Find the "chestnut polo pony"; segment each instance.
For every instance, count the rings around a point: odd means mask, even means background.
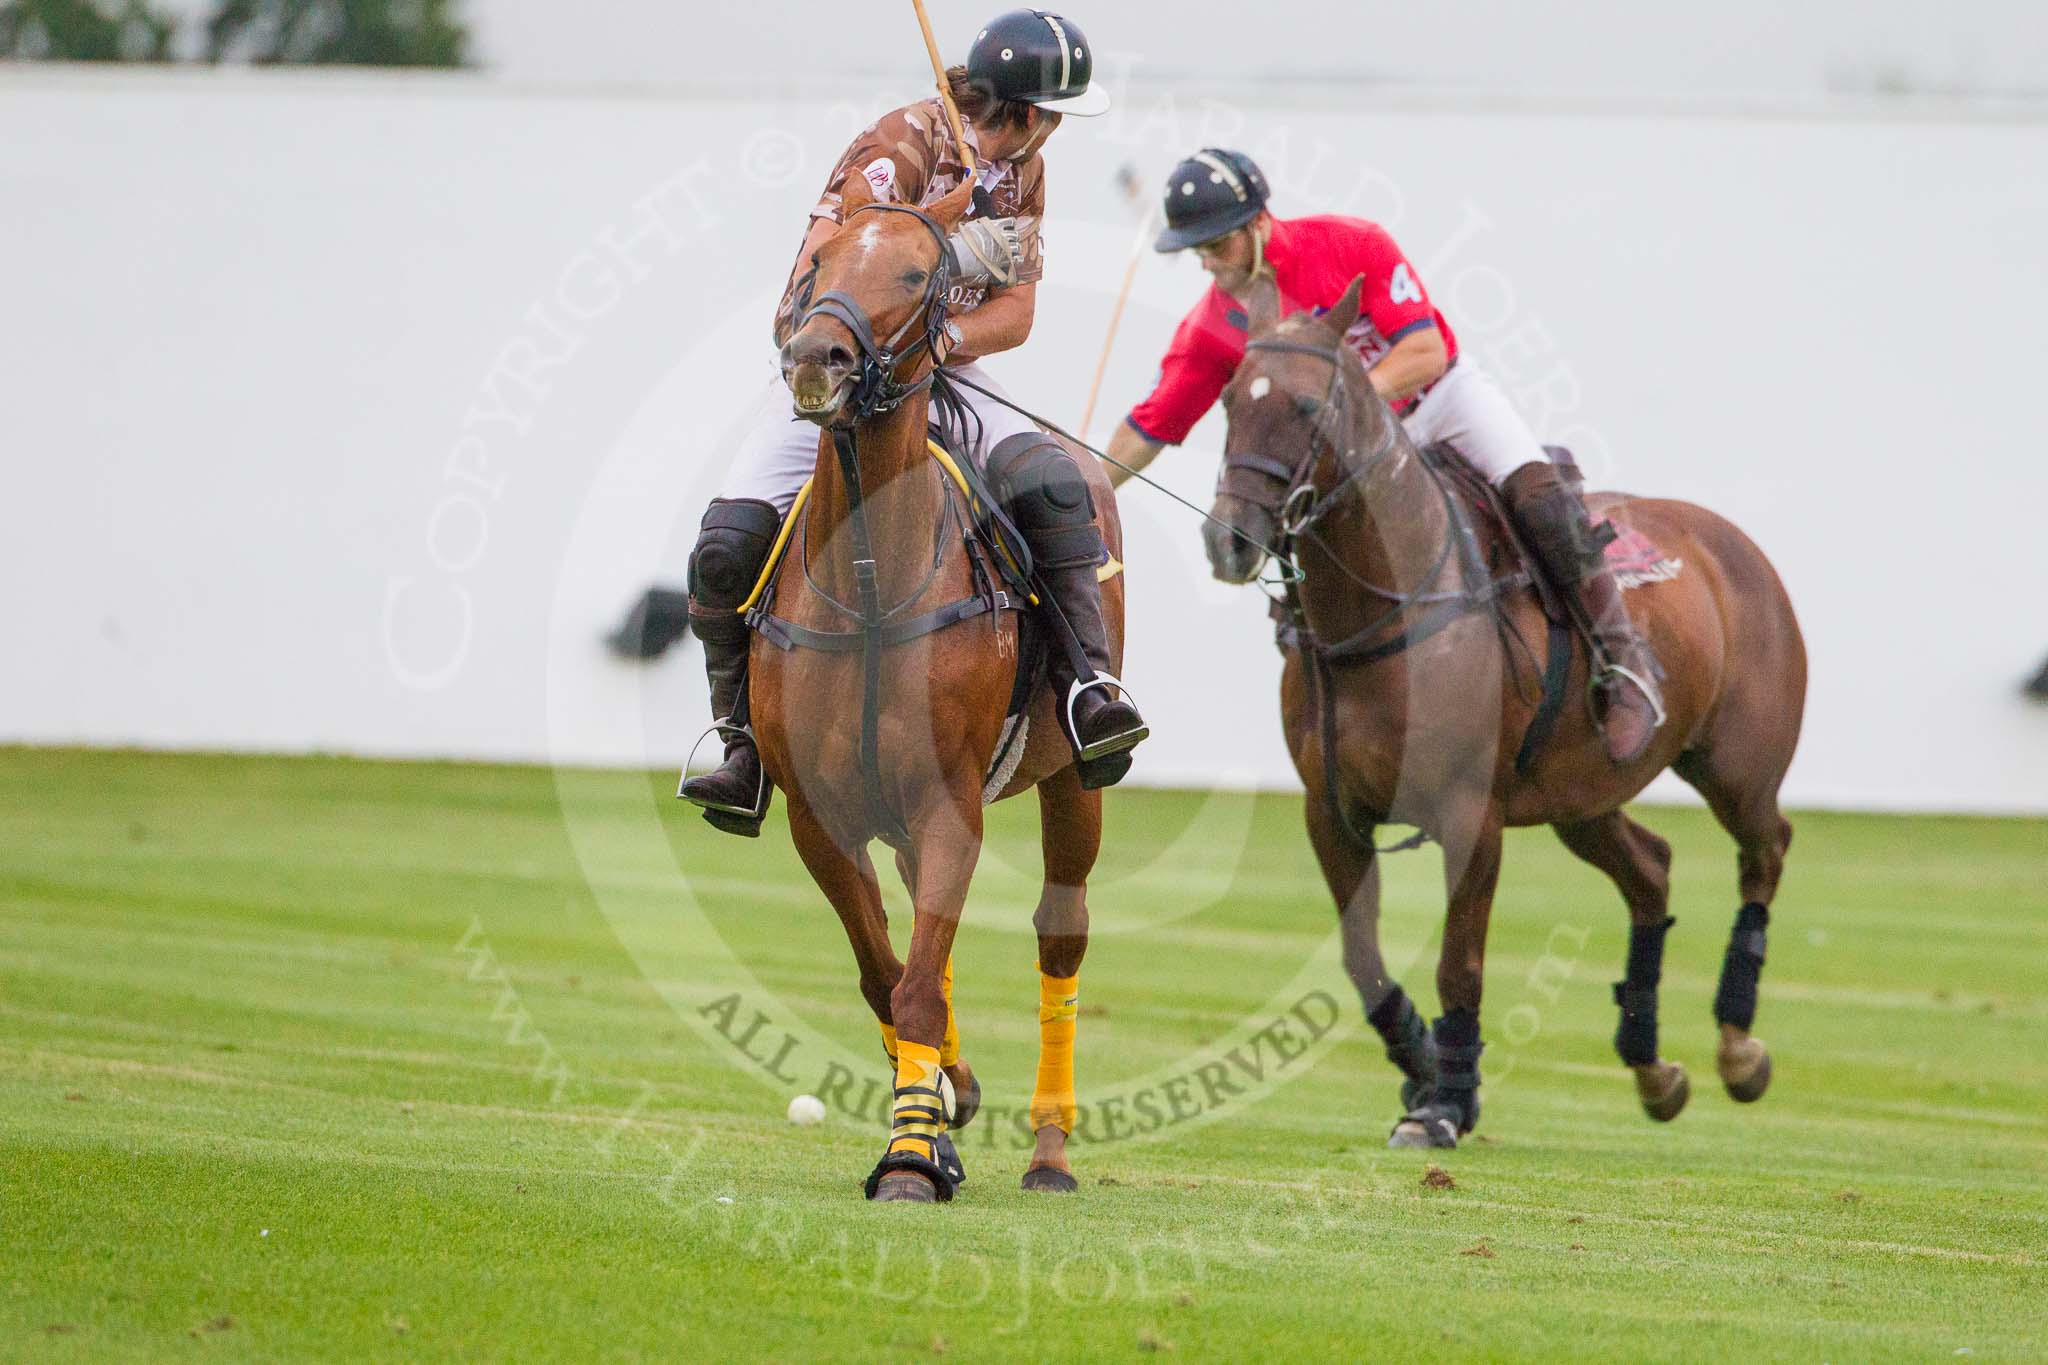
[[[992,579],[992,554],[970,538],[964,498],[926,445],[932,404],[949,405],[945,378],[934,369],[934,344],[943,329],[948,235],[970,209],[972,182],[924,210],[874,202],[862,176],[848,180],[842,229],[817,250],[812,277],[798,287],[799,315],[784,370],[798,410],[825,428],[807,504],[792,513],[770,600],[779,615],[751,646],[752,715],[765,772],[787,796],[791,834],[805,864],[841,919],[897,1075],[891,1136],[866,1188],[876,1201],[948,1201],[963,1173],[948,1130],[966,1124],[979,1104],[979,1087],[960,1055],[951,1002],[951,950],[982,844],[984,799],[1038,791],[1045,875],[1036,915],[1042,1047],[1030,1113],[1037,1144],[1022,1183],[1027,1190],[1073,1191],[1065,1144],[1074,1122],[1073,1059],[1078,973],[1089,935],[1085,885],[1101,845],[1101,793],[1084,789],[1046,688],[1030,701],[1022,753],[1007,777],[989,772],[1000,743],[1011,746],[1006,720],[1020,664],[1020,604]],[[878,838],[890,846],[915,907],[907,957],[895,954],[868,845]],[[1106,546],[1119,559],[1122,541],[1114,498],[1096,460],[1082,460]],[[1120,665],[1124,600],[1121,580],[1103,581],[1103,615]]]
[[[1737,845],[1741,901],[1715,999],[1718,1074],[1735,1100],[1756,1101],[1770,1080],[1769,1052],[1751,1034],[1768,917],[1792,834],[1776,798],[1799,736],[1806,680],[1804,643],[1785,589],[1762,552],[1730,522],[1691,503],[1596,494],[1590,508],[1652,540],[1677,574],[1631,588],[1626,606],[1665,666],[1667,718],[1646,754],[1623,768],[1610,764],[1589,706],[1557,702],[1589,695],[1587,654],[1547,615],[1528,573],[1518,572],[1506,522],[1485,515],[1476,478],[1460,493],[1448,459],[1415,449],[1343,337],[1358,315],[1361,279],[1328,315],[1279,317],[1278,295],[1263,281],[1251,302],[1248,353],[1224,395],[1229,427],[1214,516],[1204,535],[1213,572],[1223,581],[1250,582],[1275,544],[1292,569],[1280,604],[1285,738],[1305,787],[1308,834],[1340,913],[1346,968],[1399,1069],[1406,1109],[1391,1146],[1451,1146],[1477,1122],[1483,959],[1506,827],[1549,823],[1570,850],[1615,881],[1632,919],[1616,1044],[1651,1118],[1674,1119],[1690,1095],[1684,1067],[1658,1054],[1657,1000],[1667,916],[1669,846],[1621,808],[1667,767],[1696,788]],[[1373,830],[1385,821],[1412,825],[1444,845],[1448,903],[1436,983],[1443,1012],[1431,1032],[1386,969],[1378,942],[1379,874]]]

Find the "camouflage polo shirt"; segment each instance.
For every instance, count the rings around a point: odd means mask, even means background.
[[[968,175],[937,97],[893,111],[864,130],[837,162],[810,217],[841,221],[843,187],[849,176],[864,175],[876,201],[926,208],[958,188]],[[1041,224],[1044,208],[1044,164],[1036,151],[1023,161],[981,161],[977,128],[967,122],[966,137],[981,165],[978,180],[989,192],[998,216],[1017,217],[1021,250],[1019,283],[1033,283],[1043,275]],[[983,304],[990,289],[985,285],[954,283],[947,294],[946,308],[956,316]],[[787,336],[792,319],[787,288],[776,313],[775,334],[778,340]],[[792,270],[792,281],[808,264],[799,259]]]

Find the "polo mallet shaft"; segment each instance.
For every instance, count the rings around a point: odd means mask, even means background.
[[[966,139],[962,120],[952,97],[944,63],[940,54],[923,0],[912,0],[935,79],[937,90],[962,159],[972,181],[978,169],[973,152]]]
[[[1149,213],[1141,223],[1127,262],[1087,397],[1079,429],[1085,435],[1091,432],[1093,417],[1122,317],[1138,271],[1146,241],[1151,232],[1152,219]]]

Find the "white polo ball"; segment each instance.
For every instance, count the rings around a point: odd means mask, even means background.
[[[803,1094],[792,1099],[787,1110],[787,1117],[790,1123],[805,1127],[818,1125],[824,1121],[827,1115],[826,1107],[822,1100],[813,1095]]]

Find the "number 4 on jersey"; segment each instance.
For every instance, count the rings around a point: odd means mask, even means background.
[[[1403,262],[1396,267],[1391,276],[1390,289],[1390,300],[1395,304],[1411,302],[1418,303],[1423,302],[1424,296],[1421,288],[1414,278],[1407,263]]]

